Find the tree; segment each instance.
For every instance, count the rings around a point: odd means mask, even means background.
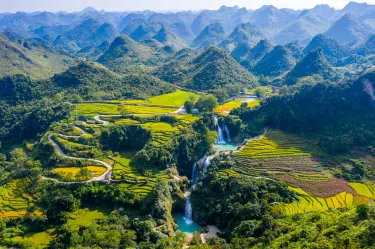
[[[218,103],[217,98],[212,95],[204,95],[200,97],[200,98],[197,102],[195,106],[198,109],[202,112],[212,112],[218,105]]]
[[[88,180],[90,178],[91,174],[91,172],[87,169],[89,168],[83,167],[83,169],[82,167],[78,173],[79,178],[81,178],[85,180]]]
[[[358,205],[356,210],[357,218],[361,220],[363,220],[368,219],[369,215],[369,206],[365,204],[362,204]]]
[[[185,108],[187,113],[192,113],[192,109],[194,108],[194,101],[190,100],[189,100],[185,102],[184,105]]]

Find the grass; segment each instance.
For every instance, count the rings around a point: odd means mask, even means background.
[[[349,184],[358,194],[366,197],[373,198],[374,196],[374,195],[368,186],[362,183],[349,183]]]
[[[175,92],[167,94],[157,96],[149,98],[148,102],[154,105],[166,106],[181,107],[185,102],[191,98],[197,101],[200,96],[200,95],[190,92],[183,91],[179,90],[176,90]]]
[[[179,131],[178,127],[174,127],[168,123],[160,122],[156,122],[154,123],[150,122],[148,123],[142,124],[142,127],[151,130],[152,135],[152,139],[151,141],[154,145],[158,146],[169,141],[172,134]]]
[[[71,181],[77,180],[81,180],[78,174],[80,172],[81,168],[77,167],[71,167],[67,168],[56,168],[51,171],[58,174],[65,180],[73,180]],[[94,177],[99,176],[106,172],[106,168],[98,166],[87,166],[84,168],[87,168],[91,173],[93,178]]]
[[[221,169],[223,170],[219,170],[218,173],[222,175],[233,176],[235,176],[240,175],[238,173],[231,169]]]

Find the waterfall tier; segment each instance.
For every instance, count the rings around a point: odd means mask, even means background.
[[[186,224],[191,224],[193,223],[192,212],[192,206],[190,198],[190,196],[187,196],[186,201],[185,209],[185,213],[184,220]]]

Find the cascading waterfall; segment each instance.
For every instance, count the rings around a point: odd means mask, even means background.
[[[186,224],[191,224],[193,223],[192,214],[192,207],[191,203],[190,196],[187,196],[186,198],[185,213],[184,220]]]
[[[191,182],[193,184],[195,184],[198,174],[198,166],[196,162],[193,167]]]
[[[227,134],[228,142],[231,142],[231,138],[229,130],[227,125],[224,125],[224,129]]]
[[[224,144],[226,143],[224,137],[223,131],[218,122],[218,120],[215,116],[215,123],[217,127],[218,131],[217,145],[218,144]]]

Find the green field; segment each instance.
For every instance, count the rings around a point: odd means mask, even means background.
[[[200,95],[190,92],[183,91],[179,90],[175,90],[177,91],[172,93],[156,96],[148,99],[148,102],[154,105],[167,106],[179,107],[183,106],[185,102],[191,98],[194,100],[199,100],[197,99],[201,96]]]
[[[172,134],[179,131],[177,127],[174,127],[168,123],[159,122],[153,123],[149,122],[151,123],[148,123],[142,124],[142,127],[151,130],[152,136],[152,138],[151,143],[152,143],[157,146],[167,142],[169,141]]]
[[[238,108],[241,106],[242,102],[239,100],[232,100],[234,101],[227,102],[215,108],[215,112],[222,113],[220,114],[227,115],[231,111],[236,108]],[[250,107],[254,107],[259,105],[260,103],[257,99],[256,101],[252,101],[247,103],[248,105],[246,106]]]

